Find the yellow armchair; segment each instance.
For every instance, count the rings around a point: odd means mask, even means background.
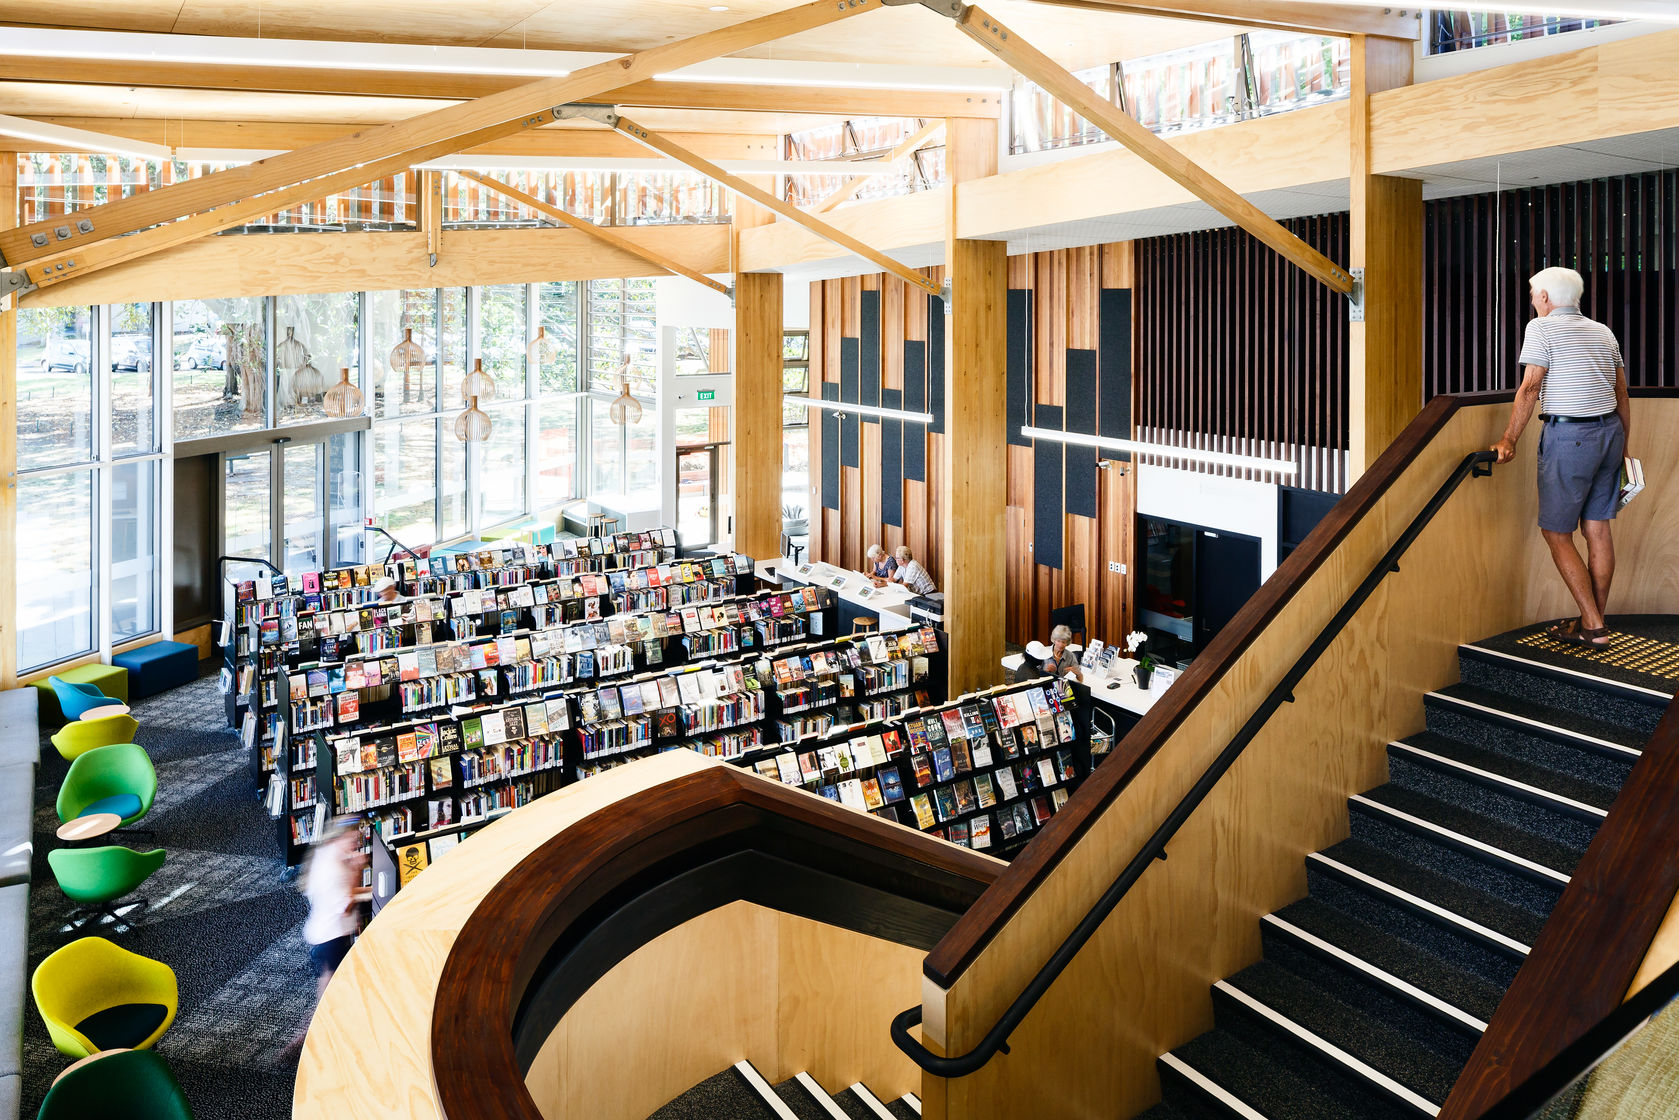
[[[138,721],[128,714],[121,713],[88,720],[72,720],[50,737],[52,742],[65,760],[73,760],[88,751],[98,747],[132,742],[139,726]]]
[[[111,1049],[147,1049],[153,1046],[173,1022],[178,1008],[177,978],[168,965],[128,951],[102,937],[86,937],[67,944],[41,962],[30,981],[36,1006],[58,1050],[76,1059]]]

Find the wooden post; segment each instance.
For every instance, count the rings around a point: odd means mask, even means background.
[[[8,554],[0,558],[0,689],[15,688],[18,645],[16,587],[17,516],[17,407],[17,296],[0,297],[0,546],[8,550]],[[18,154],[0,152],[0,231],[15,228],[19,213],[17,186]]]
[[[1352,45],[1350,267],[1364,269],[1363,321],[1349,324],[1349,484],[1367,469],[1422,407],[1422,252],[1424,216],[1421,180],[1370,174],[1370,95],[1412,83],[1413,43],[1355,34]]]
[[[950,284],[946,337],[945,427],[941,503],[946,628],[949,634],[948,687],[950,697],[1000,681],[1006,629],[1006,429],[1006,317],[1007,251],[1005,242],[957,239],[955,229],[963,182],[996,173],[996,122],[954,118],[947,123],[946,167],[952,194],[946,222],[946,276]]]
[[[735,549],[759,560],[780,555],[782,458],[782,361],[783,287],[780,273],[740,273],[735,276],[734,381],[733,427],[730,452],[733,497]]]
[[[420,170],[418,174],[418,208],[419,224],[425,233],[427,241],[426,249],[430,266],[436,267],[441,247],[441,233],[444,205],[442,173],[434,170]]]

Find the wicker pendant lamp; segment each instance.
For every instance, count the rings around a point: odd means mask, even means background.
[[[496,382],[482,367],[482,359],[475,359],[473,368],[462,381],[461,391],[463,403],[480,399],[488,401],[495,398]]]
[[[328,386],[325,377],[313,364],[311,357],[306,354],[304,364],[292,374],[291,387],[299,401],[321,396]]]
[[[423,347],[413,339],[413,328],[404,328],[404,338],[390,350],[388,361],[389,368],[394,372],[405,372],[425,364],[426,356]]]
[[[620,426],[639,423],[643,414],[643,406],[631,394],[629,388],[629,378],[633,364],[633,355],[626,354],[616,372],[621,385],[619,396],[612,401],[609,407],[609,417],[612,422]]]
[[[559,354],[559,348],[555,342],[546,335],[545,327],[539,325],[536,334],[527,346],[527,355],[531,368],[538,371],[544,366],[556,360]]]
[[[469,399],[467,408],[455,419],[454,431],[457,439],[464,443],[484,442],[490,434],[492,427],[491,417],[478,407],[478,398],[474,396]]]
[[[364,407],[364,395],[350,380],[350,367],[341,367],[341,376],[339,381],[327,390],[323,398],[322,409],[325,414],[337,418],[344,418],[361,414]]]

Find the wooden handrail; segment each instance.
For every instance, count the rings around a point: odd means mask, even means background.
[[[1440,1113],[1440,1120],[1474,1120],[1580,1038],[1621,1003],[1679,888],[1679,701],[1670,704],[1499,1005]]]
[[[1001,862],[734,769],[715,767],[656,786],[588,816],[534,851],[489,891],[455,939],[438,984],[432,1020],[431,1057],[438,1097],[448,1120],[538,1120],[541,1114],[524,1081],[530,1059],[572,999],[611,965],[682,918],[734,900],[721,890],[687,888],[696,875],[746,851],[761,864],[810,875],[816,886],[782,874],[734,879],[746,899],[905,944],[927,945],[996,878]],[[855,904],[860,895],[888,901],[875,909]],[[621,915],[658,899],[626,923]]]

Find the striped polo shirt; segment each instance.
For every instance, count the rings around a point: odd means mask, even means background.
[[[1541,384],[1540,413],[1571,416],[1597,416],[1616,410],[1616,370],[1624,364],[1618,342],[1609,327],[1583,316],[1577,308],[1557,308],[1528,322],[1518,364],[1543,367],[1547,371]]]

